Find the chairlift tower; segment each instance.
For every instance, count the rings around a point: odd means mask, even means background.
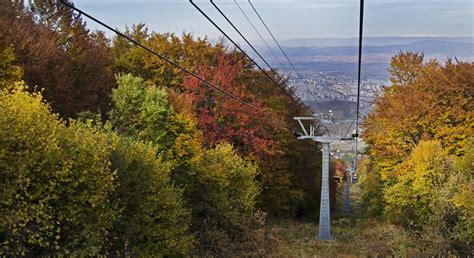
[[[350,169],[346,169],[345,178],[345,197],[344,212],[348,214],[349,212],[350,214],[350,186],[352,183],[352,170]]]
[[[354,156],[352,160],[351,168],[346,169],[346,176],[345,195],[345,201],[344,210],[346,213],[350,213],[350,185],[354,183],[354,181],[353,177],[355,173],[355,169],[356,156],[355,158],[356,152],[354,148]]]
[[[319,232],[315,239],[320,240],[332,240],[330,216],[330,207],[329,184],[329,166],[330,144],[334,142],[338,142],[344,140],[352,140],[352,138],[337,137],[325,136],[316,136],[317,127],[312,122],[309,126],[309,131],[305,129],[304,121],[317,121],[317,119],[313,117],[294,117],[294,120],[297,120],[302,130],[303,134],[297,138],[303,140],[310,140],[318,142],[322,144],[322,167],[321,198],[320,205],[319,228]]]

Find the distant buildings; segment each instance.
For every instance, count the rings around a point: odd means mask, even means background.
[[[297,95],[305,101],[323,102],[328,101],[346,101],[355,102],[357,98],[357,81],[355,78],[345,75],[340,75],[326,74],[319,72],[313,73],[303,73],[304,80],[300,80],[290,79],[289,84],[296,86],[297,91]],[[361,87],[361,102],[366,103],[370,102],[381,90],[389,82],[373,79],[362,80]]]

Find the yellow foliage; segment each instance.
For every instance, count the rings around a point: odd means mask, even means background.
[[[69,254],[74,255],[99,254],[106,232],[111,227],[115,215],[108,198],[114,188],[115,173],[110,169],[109,153],[111,148],[106,135],[94,129],[88,124],[81,124],[71,120],[68,127],[57,115],[51,113],[48,105],[44,103],[40,93],[27,93],[25,84],[19,82],[10,91],[0,90],[0,186],[0,253],[4,255],[25,255],[32,256]]]

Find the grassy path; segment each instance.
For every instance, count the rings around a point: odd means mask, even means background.
[[[285,220],[273,222],[270,235],[276,243],[274,251],[270,256],[289,257],[351,257],[373,255],[386,256],[390,255],[407,256],[421,253],[417,248],[418,242],[403,230],[396,226],[378,221],[378,220],[365,218],[362,209],[360,199],[360,187],[356,184],[351,186],[351,206],[352,210],[350,214],[344,214],[340,212],[336,212],[333,217],[332,226],[334,240],[326,242],[316,241],[315,237],[317,233],[317,225],[313,222],[306,222],[291,220]],[[338,203],[343,206],[343,200]]]

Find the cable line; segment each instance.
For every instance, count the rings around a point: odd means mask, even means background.
[[[356,120],[356,118],[354,118],[351,123],[349,127],[344,135],[344,137],[348,137],[347,136],[352,128]],[[367,109],[360,113],[364,113],[364,116],[367,115],[370,110],[372,106],[373,105],[370,105],[366,108]]]
[[[204,79],[195,73],[190,71],[171,60],[153,50],[132,38],[111,27],[103,22],[79,9],[64,0],[60,0],[61,3],[74,10],[104,27],[118,35],[126,39],[137,46],[156,56],[166,62],[177,68],[181,71],[197,79],[203,83],[216,90],[222,93],[228,97],[243,104],[244,105],[260,113],[264,116],[271,121],[276,123],[292,131],[293,129],[286,124],[279,120],[267,114],[248,102],[239,98],[235,96],[231,93],[208,81]]]
[[[226,33],[200,8],[192,1],[194,0],[189,0],[189,1],[206,19],[224,35],[231,43],[249,59],[256,67],[260,70],[278,87],[287,95],[292,99],[294,98],[298,100],[299,104],[305,106],[298,97],[294,96],[294,95],[293,91],[288,92],[287,88],[281,85],[277,82],[275,80],[270,74],[266,71],[252,58]]]
[[[265,59],[255,48],[240,31],[221,10],[214,2],[213,0],[210,0],[211,3],[216,9],[225,19],[234,29],[244,40],[251,48],[263,61],[270,69],[270,70],[274,70],[270,65]]]
[[[265,45],[269,50],[273,56],[277,61],[284,70],[285,68],[285,67],[278,57],[276,55],[272,49],[260,33],[257,29],[253,23],[244,11],[237,2],[238,1],[234,0],[234,2],[235,4],[246,19],[250,24],[261,40],[262,40]]]
[[[271,66],[265,59],[255,48],[240,31],[230,20],[214,2],[213,0],[210,0],[211,3],[216,9],[225,19],[234,29],[244,40],[252,49],[263,61],[270,69],[270,70],[274,70]],[[305,83],[301,80],[301,81],[308,91],[309,92],[314,96],[313,94]],[[293,91],[291,92],[295,95],[296,95]],[[236,0],[233,1],[237,4]]]
[[[240,6],[237,2],[238,1],[234,0],[234,2],[238,8],[247,20],[251,25],[254,30],[258,35],[263,42],[270,51],[271,53],[275,58],[281,66],[282,68],[286,68],[285,67],[265,40],[253,23],[250,19],[246,14],[245,12]],[[317,98],[313,91],[310,90],[307,84],[307,83],[304,82],[301,76],[298,78],[303,85],[304,85],[306,89],[313,97],[316,101]],[[291,71],[290,74],[291,76]]]
[[[359,33],[359,39],[358,60],[358,76],[357,89],[357,93],[356,124],[356,138],[358,138],[359,134],[359,116],[360,102],[361,82],[361,75],[362,55],[363,31],[363,27],[364,7],[364,0],[360,0],[360,12]]]
[[[264,26],[275,42],[280,50],[283,54],[288,62],[289,62],[291,66],[296,73],[300,81],[305,87],[308,92],[314,99],[316,102],[317,97],[313,91],[309,89],[308,85],[304,81],[303,77],[302,76],[297,70],[295,66],[288,56],[279,43],[276,38],[270,30],[256,9],[253,5],[250,0],[248,2]],[[236,0],[233,1],[236,2]]]
[[[356,172],[357,166],[357,156],[358,151],[357,147],[358,145],[359,131],[359,114],[360,104],[361,82],[361,76],[362,54],[363,32],[364,5],[364,0],[360,0],[360,11],[359,32],[359,41],[358,62],[358,74],[357,93],[357,97],[356,118],[356,131],[354,137],[356,142],[355,148],[356,146],[355,153],[355,161],[354,168]]]
[[[269,28],[266,24],[263,19],[258,12],[251,2],[252,1],[248,0],[248,2],[260,20],[275,42],[281,51],[284,55],[288,62],[289,62],[293,69],[301,80],[303,80],[302,76],[301,75],[297,70],[294,65],[285,52]]]

